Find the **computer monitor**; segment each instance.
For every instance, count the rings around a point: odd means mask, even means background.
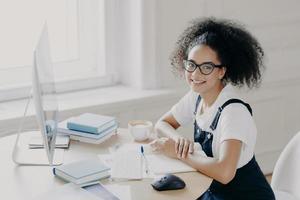
[[[48,37],[47,25],[45,24],[35,50],[34,53],[34,60],[32,74],[32,80],[33,96],[36,114],[36,117],[43,140],[49,163],[52,165],[55,146],[56,137],[57,133],[58,111],[58,106],[56,98],[56,93],[54,77],[52,62],[50,56],[50,51]]]
[[[58,114],[58,105],[56,97],[56,93],[54,75],[50,52],[48,35],[47,24],[45,24],[43,28],[37,44],[35,48],[34,53],[32,72],[32,92],[36,115],[37,122],[39,127],[39,133],[42,137],[44,145],[44,149],[24,149],[18,151],[19,147],[18,143],[20,132],[18,134],[13,155],[13,159],[17,164],[32,165],[57,165],[62,164],[63,155],[62,157],[63,149],[55,149],[55,144],[57,132]],[[27,105],[25,111],[26,113]]]

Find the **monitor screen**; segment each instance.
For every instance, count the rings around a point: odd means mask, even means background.
[[[51,165],[53,161],[54,151],[55,147],[55,143],[57,132],[58,110],[58,105],[56,97],[56,92],[55,85],[53,68],[52,64],[49,44],[48,37],[47,25],[45,24],[34,52],[34,58],[32,78],[33,82],[33,96],[36,113],[36,116],[40,131],[44,142],[44,146],[48,157],[49,163]]]

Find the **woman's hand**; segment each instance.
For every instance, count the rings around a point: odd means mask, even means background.
[[[184,158],[186,158],[189,152],[190,153],[192,154],[194,151],[194,142],[193,142],[186,138],[180,137],[179,136],[176,140],[175,145],[175,151],[177,155],[177,156],[179,159]]]
[[[177,155],[175,151],[175,141],[173,139],[165,137],[164,137],[157,139],[150,143],[150,145],[154,151],[163,153],[165,155],[172,158],[177,158]]]

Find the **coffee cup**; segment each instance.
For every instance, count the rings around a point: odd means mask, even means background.
[[[152,122],[151,121],[143,120],[132,120],[128,122],[128,127],[129,131],[133,137],[135,141],[142,141],[147,140],[150,136],[152,132],[153,126]]]

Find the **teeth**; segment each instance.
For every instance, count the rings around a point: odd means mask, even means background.
[[[202,83],[205,81],[200,81],[192,80],[193,82],[197,84]]]

